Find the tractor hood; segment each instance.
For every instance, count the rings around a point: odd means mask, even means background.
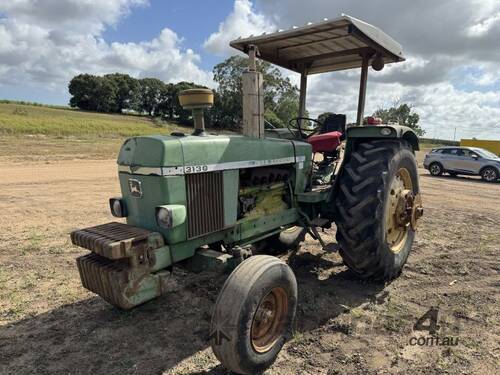
[[[257,139],[238,135],[226,136],[209,135],[204,137],[196,136],[146,136],[127,139],[121,148],[118,159],[119,171],[138,174],[153,175],[179,175],[193,173],[207,172],[216,170],[235,169],[271,165],[294,163],[304,161],[304,153],[296,157],[296,146],[294,141],[282,139]]]

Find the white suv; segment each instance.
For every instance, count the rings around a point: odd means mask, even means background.
[[[441,175],[445,172],[453,176],[460,175],[477,175],[481,176],[483,180],[490,182],[496,182],[500,177],[500,157],[485,149],[472,147],[442,147],[433,149],[430,153],[425,156],[424,162],[424,166],[432,175],[437,176]]]

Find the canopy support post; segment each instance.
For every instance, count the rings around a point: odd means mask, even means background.
[[[357,116],[357,120],[356,124],[362,126],[363,122],[365,103],[366,93],[369,61],[370,57],[365,53],[362,57],[362,62],[360,82],[359,96],[358,103]]]
[[[304,71],[301,74],[300,85],[299,106],[299,118],[305,116],[306,110],[306,101],[307,81],[307,73],[308,72]],[[302,119],[301,121],[301,126],[302,124]]]

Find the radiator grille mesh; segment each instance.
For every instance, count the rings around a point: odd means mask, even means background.
[[[224,228],[224,214],[223,191],[223,176],[222,171],[196,174],[186,174],[188,221],[188,238],[192,238],[216,231]]]

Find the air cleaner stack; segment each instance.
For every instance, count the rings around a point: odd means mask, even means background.
[[[204,109],[210,108],[213,104],[214,98],[213,91],[209,89],[191,89],[185,90],[180,92],[179,97],[178,95],[180,104],[184,109],[188,110],[192,110],[193,114],[194,127],[195,129],[192,135],[201,136],[205,136],[204,113]]]

